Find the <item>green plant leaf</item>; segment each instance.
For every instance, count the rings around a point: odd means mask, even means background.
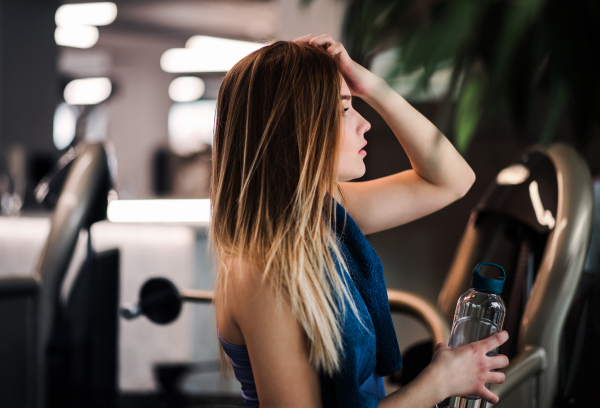
[[[418,0],[347,0],[345,14],[342,27],[342,41],[350,56],[361,65],[368,66],[370,61],[375,54],[389,47],[386,43],[400,27],[412,27],[417,21],[408,18],[410,9]]]
[[[469,147],[482,114],[482,103],[486,85],[484,78],[480,74],[469,79],[464,86],[457,106],[455,118],[455,145],[457,149],[461,154],[465,155]]]
[[[567,101],[567,95],[562,85],[556,85],[553,90],[551,100],[551,104],[543,127],[541,133],[540,144],[547,146],[553,141],[555,135],[557,126]]]
[[[597,73],[600,59],[600,0],[338,0],[346,3],[341,40],[353,59],[368,68],[374,57],[387,50],[397,49],[396,59],[386,66],[387,80],[403,77],[416,79],[415,93],[423,93],[429,86],[433,74],[442,67],[462,65],[457,72],[476,72],[485,78],[484,85],[456,85],[461,91],[458,105],[446,97],[446,112],[437,123],[440,129],[454,128],[456,145],[464,152],[468,147],[484,109],[487,119],[504,121],[509,117],[520,138],[535,134],[543,143],[554,139],[560,120],[569,119],[566,137],[572,134],[574,144],[582,148],[600,122],[600,77]],[[303,4],[311,4],[312,0],[298,0]],[[560,84],[561,92],[556,91],[556,84]]]
[[[523,0],[516,2],[512,2],[505,12],[503,23],[495,50],[492,68],[492,72],[495,94],[501,94],[503,90],[507,88],[511,80],[511,69],[514,61],[517,48],[529,28],[541,18],[542,11],[548,0]]]
[[[489,6],[489,0],[451,0],[442,3],[431,22],[427,27],[407,41],[403,53],[403,62],[409,72],[424,66],[425,71],[433,73],[439,66],[454,58],[466,45],[476,37],[480,20]]]

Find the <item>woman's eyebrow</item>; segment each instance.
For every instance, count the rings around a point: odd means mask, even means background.
[[[341,95],[341,99],[343,100],[347,99],[351,101],[352,100],[352,96],[350,95]]]

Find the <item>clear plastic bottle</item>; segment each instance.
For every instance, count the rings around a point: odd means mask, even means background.
[[[500,295],[506,276],[504,269],[498,265],[486,262],[481,262],[474,267],[471,288],[460,297],[457,303],[449,345],[451,349],[487,338],[502,330],[503,323],[506,313],[506,307]],[[483,408],[487,407],[487,402],[475,396],[453,396],[438,404],[437,408]],[[480,268],[485,265],[489,265],[499,268],[502,274],[501,278],[495,279],[482,276],[479,272]],[[488,356],[497,356],[498,348],[487,353]],[[488,390],[491,384],[486,384]]]

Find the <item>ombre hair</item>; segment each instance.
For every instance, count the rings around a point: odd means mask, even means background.
[[[279,300],[289,302],[292,312],[307,336],[310,362],[316,369],[331,375],[340,369],[342,346],[341,330],[346,304],[359,316],[344,279],[336,270],[336,262],[348,273],[334,233],[335,208],[332,204],[333,190],[340,191],[337,182],[337,171],[341,126],[341,77],[335,61],[327,52],[306,43],[279,41],[255,51],[240,61],[225,76],[218,95],[216,125],[213,147],[211,185],[212,220],[209,232],[212,247],[219,261],[215,286],[215,299],[223,297],[231,268],[223,260],[241,259],[256,266]],[[222,361],[226,359],[221,348]]]

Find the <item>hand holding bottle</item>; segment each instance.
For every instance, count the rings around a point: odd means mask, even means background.
[[[453,349],[440,342],[435,348],[434,354],[431,364],[423,371],[428,371],[431,381],[436,381],[442,399],[454,395],[477,396],[491,403],[498,403],[498,396],[484,386],[488,383],[496,384],[504,382],[505,376],[503,372],[496,372],[491,370],[507,367],[509,360],[505,355],[489,356],[485,355],[507,341],[509,336],[505,330],[488,338],[462,346]]]

